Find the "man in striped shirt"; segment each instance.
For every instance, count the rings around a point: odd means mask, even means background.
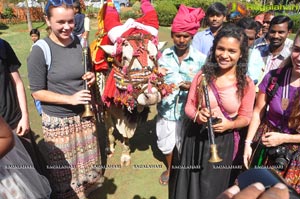
[[[293,25],[293,21],[287,16],[280,15],[275,17],[271,20],[271,21],[268,34],[269,36],[270,43],[262,48],[258,48],[265,63],[265,67],[262,70],[261,74],[260,79],[267,73],[271,70],[276,69],[280,66],[281,62],[289,56],[291,52],[291,45],[287,44],[286,40],[289,35],[291,32]]]

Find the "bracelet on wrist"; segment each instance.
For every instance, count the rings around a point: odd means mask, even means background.
[[[253,143],[252,140],[245,140],[245,144],[250,144],[251,145]]]

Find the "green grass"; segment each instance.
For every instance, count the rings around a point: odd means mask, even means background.
[[[131,140],[132,150],[132,165],[126,168],[116,169],[107,169],[105,172],[105,181],[103,187],[92,193],[89,199],[164,199],[168,198],[168,191],[167,186],[162,186],[157,182],[160,175],[165,169],[163,161],[163,157],[156,145],[155,120],[156,111],[155,107],[151,107],[152,112],[147,122],[139,126],[135,135]],[[39,138],[36,140],[41,143],[42,136],[41,131],[41,120],[36,111],[29,91],[28,82],[26,60],[29,54],[32,42],[29,36],[29,32],[26,24],[17,24],[10,26],[0,26],[0,37],[4,39],[10,43],[22,64],[20,71],[25,87],[27,95],[29,110],[32,131],[33,130]],[[119,140],[117,143],[115,155],[107,160],[107,165],[120,165],[119,161],[121,153],[121,144]],[[172,45],[172,41],[170,39],[170,28],[162,27],[159,32],[160,40],[163,41],[168,41],[168,46]],[[95,20],[92,20],[91,27],[90,41],[93,39],[97,29],[97,25]],[[136,166],[144,166],[154,166],[159,167],[154,169],[137,169]],[[39,28],[43,39],[47,34],[45,30],[46,26]],[[42,23],[34,23],[32,27],[36,28],[44,24]],[[100,140],[103,139],[103,127],[101,127]]]

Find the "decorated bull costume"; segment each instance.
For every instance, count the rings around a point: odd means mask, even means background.
[[[124,139],[123,144],[123,150],[121,158],[121,165],[130,165],[130,156],[129,139],[133,136],[137,126],[137,120],[133,119],[136,115],[148,111],[144,107],[158,103],[164,96],[171,92],[172,86],[164,84],[162,76],[159,72],[157,61],[159,55],[158,44],[158,18],[156,12],[148,0],[141,0],[141,8],[144,15],[136,20],[129,19],[123,24],[120,23],[119,16],[112,3],[108,2],[105,9],[104,22],[104,36],[103,38],[114,45],[103,45],[104,41],[100,43],[100,47],[96,52],[95,63],[104,64],[99,59],[103,54],[102,48],[111,57],[112,69],[108,75],[102,95],[102,100],[107,107],[107,114],[105,117],[105,124],[108,131],[110,150],[113,154],[114,150],[114,137],[112,133],[114,129],[114,122],[117,129]]]

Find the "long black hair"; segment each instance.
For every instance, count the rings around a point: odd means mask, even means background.
[[[236,72],[237,84],[237,88],[238,88],[237,92],[239,97],[243,97],[244,92],[243,92],[245,87],[247,86],[247,80],[246,75],[248,67],[248,39],[243,29],[239,27],[234,24],[228,24],[223,27],[220,30],[215,37],[212,48],[211,47],[210,53],[205,64],[202,69],[203,72],[206,76],[208,83],[210,83],[216,78],[218,73],[220,69],[216,60],[215,55],[216,47],[218,43],[223,37],[227,37],[227,38],[231,37],[237,39],[240,43],[240,49],[242,57],[238,60]]]

